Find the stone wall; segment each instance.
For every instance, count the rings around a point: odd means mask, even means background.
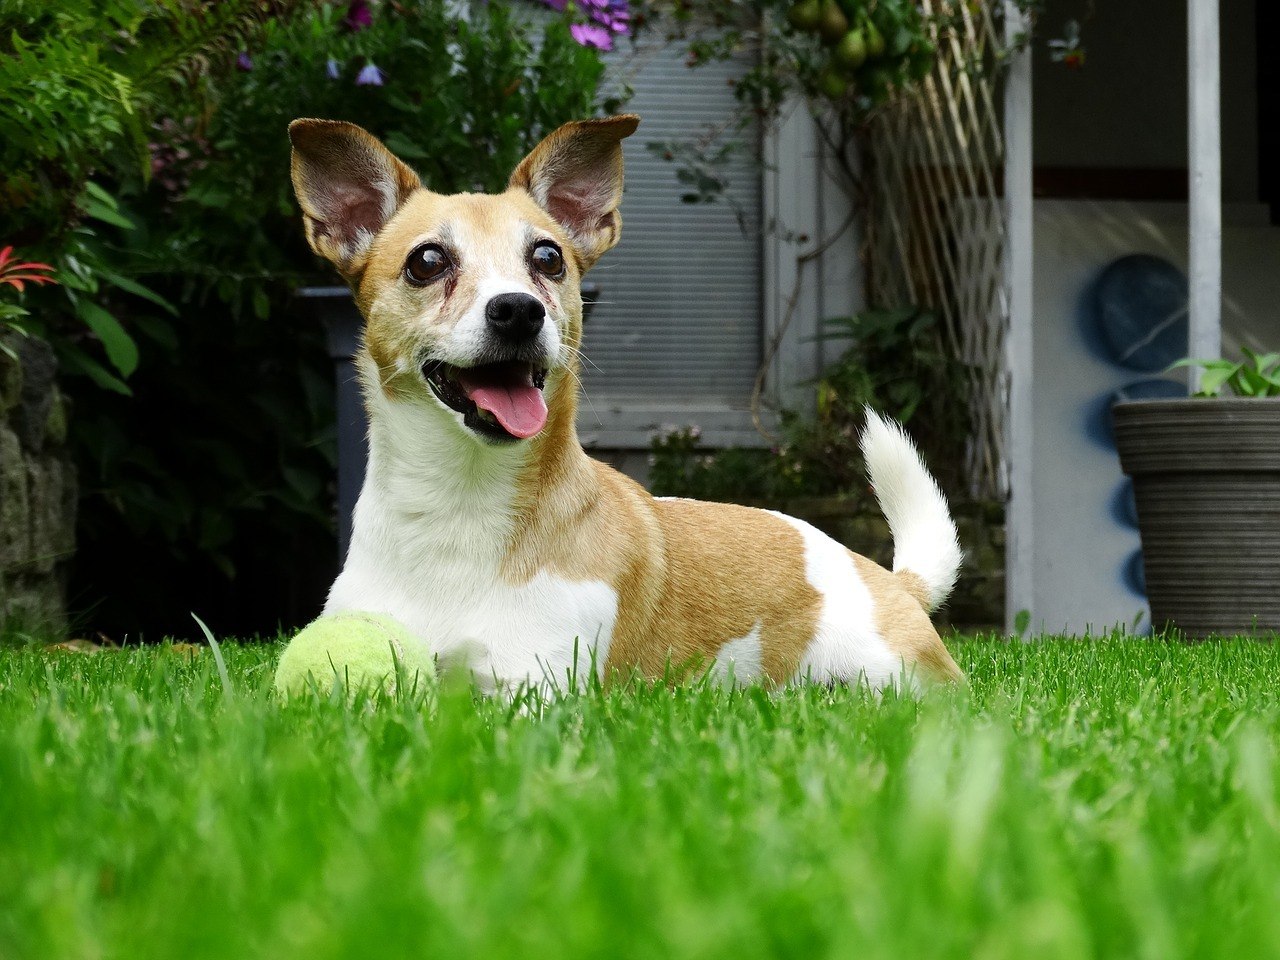
[[[65,565],[74,550],[77,491],[76,473],[66,448],[68,404],[55,383],[56,363],[52,349],[43,341],[0,332],[0,344],[18,356],[16,361],[0,349],[0,624],[50,637],[66,629]]]
[[[1004,631],[1005,553],[1004,507],[997,503],[971,502],[952,502],[951,507],[965,557],[956,587],[947,604],[934,615],[935,622],[958,631]],[[864,498],[809,498],[764,505],[807,521],[856,552],[891,568],[892,539],[887,523],[869,494]]]

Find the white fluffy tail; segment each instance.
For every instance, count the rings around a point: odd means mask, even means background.
[[[922,602],[929,612],[945,601],[955,584],[962,558],[955,525],[950,515],[947,503],[936,482],[923,463],[913,443],[899,424],[883,418],[867,407],[861,446],[870,480],[882,511],[888,522],[894,541],[893,569],[895,573],[911,572],[923,581],[927,594]]]

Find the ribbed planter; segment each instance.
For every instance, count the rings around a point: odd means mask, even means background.
[[[1266,634],[1280,631],[1280,398],[1195,398],[1120,402],[1114,408],[1115,432],[1122,468],[1134,481],[1148,598],[1154,627],[1174,626],[1190,637],[1233,634]]]

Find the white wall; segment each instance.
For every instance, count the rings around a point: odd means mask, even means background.
[[[1111,502],[1124,479],[1115,454],[1086,436],[1085,421],[1102,396],[1132,381],[1161,375],[1122,370],[1092,354],[1081,335],[1083,299],[1102,268],[1120,255],[1141,252],[1162,256],[1186,272],[1187,218],[1185,205],[1081,201],[1038,201],[1035,211],[1034,358],[1034,443],[1027,455],[1033,458],[1034,529],[1032,623],[1034,628],[1077,633],[1131,623],[1146,601],[1124,585],[1124,566],[1139,545],[1137,532],[1113,520]],[[1227,209],[1224,225],[1224,328],[1227,352],[1234,353],[1241,341],[1258,348],[1280,349],[1280,229],[1266,226],[1265,211],[1259,208]]]

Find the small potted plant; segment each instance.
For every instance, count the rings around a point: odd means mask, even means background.
[[[1243,360],[1184,360],[1174,366],[1197,366],[1203,370],[1200,391],[1191,398],[1125,401],[1112,408],[1122,469],[1133,479],[1153,626],[1173,626],[1189,637],[1228,634],[1264,634],[1280,631],[1280,353],[1259,354],[1245,348]]]

